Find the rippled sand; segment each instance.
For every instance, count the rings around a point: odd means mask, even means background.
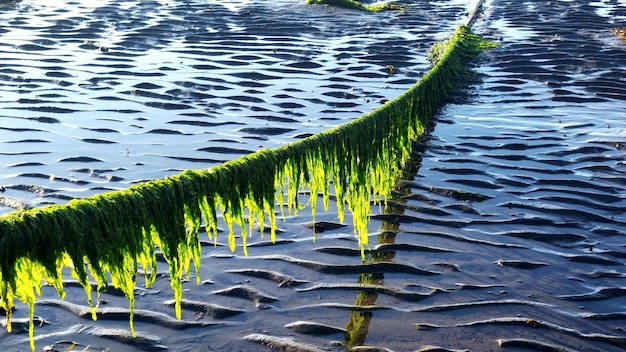
[[[626,272],[623,265],[626,254],[626,153],[625,93],[626,45],[609,31],[626,20],[626,6],[573,0],[526,4],[490,0],[475,30],[499,41],[502,45],[486,54],[476,70],[481,81],[442,110],[431,133],[415,143],[415,157],[389,206],[374,213],[369,226],[373,248],[362,264],[352,227],[337,223],[334,211],[319,215],[314,230],[306,210],[285,220],[275,246],[253,232],[249,258],[229,251],[220,241],[204,243],[200,286],[193,277],[185,284],[183,322],[174,321],[166,264],[152,289],[137,288],[136,324],[140,339],[128,338],[127,302],[113,290],[104,295],[98,322],[87,319],[83,289],[68,284],[68,304],[57,301],[53,288],[47,287],[36,311],[43,325],[36,328],[38,350],[53,344],[62,351],[75,342],[88,351],[118,350],[229,351],[255,350],[340,351],[347,349],[409,351],[434,349],[484,351],[622,351],[626,346]],[[295,0],[278,9],[265,3],[189,4],[143,2],[69,8],[23,2],[17,9],[2,9],[4,18],[13,17],[13,31],[31,32],[32,38],[2,44],[3,96],[1,159],[5,198],[38,205],[102,191],[190,167],[205,167],[266,146],[275,146],[346,121],[400,92],[426,71],[425,47],[450,31],[468,10],[464,2],[442,3],[413,2],[417,8],[372,16],[341,10],[304,6]],[[29,345],[17,322],[14,335],[0,332],[0,345],[18,351]],[[75,41],[70,60],[58,52]],[[49,25],[56,22],[69,30],[65,37]],[[33,64],[39,54],[58,61]],[[51,71],[72,77],[41,78]],[[26,317],[27,309],[19,304],[15,316]],[[385,67],[390,62],[398,71],[390,76]],[[75,83],[92,80],[90,87]]]

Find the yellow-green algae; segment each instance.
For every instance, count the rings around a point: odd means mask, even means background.
[[[348,9],[352,9],[371,12],[377,12],[387,10],[400,10],[404,9],[404,6],[396,4],[383,3],[383,4],[372,5],[362,4],[362,2],[357,0],[306,0],[306,4],[321,4],[339,7]]]
[[[310,205],[315,215],[317,195],[321,193],[324,210],[328,208],[331,189],[336,197],[339,217],[343,221],[344,203],[352,213],[355,231],[363,254],[368,245],[367,223],[371,202],[381,202],[390,194],[406,160],[410,157],[412,142],[421,134],[433,113],[441,106],[464,72],[463,61],[477,54],[485,42],[465,26],[459,26],[450,40],[436,46],[433,68],[412,88],[375,110],[351,122],[279,148],[262,150],[207,170],[189,170],[177,175],[133,186],[126,190],[112,192],[37,209],[14,211],[0,218],[0,307],[7,311],[7,329],[11,332],[11,310],[15,298],[29,305],[31,346],[34,351],[33,324],[34,304],[44,281],[56,288],[63,299],[62,267],[69,268],[72,276],[84,286],[88,303],[95,314],[89,276],[97,282],[97,295],[106,290],[109,275],[111,284],[124,292],[132,313],[138,265],[146,271],[146,287],[155,281],[157,246],[170,266],[171,285],[176,301],[176,317],[181,317],[182,278],[188,275],[193,261],[196,277],[199,282],[200,248],[198,232],[203,219],[210,238],[217,236],[218,211],[229,228],[228,241],[231,251],[235,249],[235,226],[240,229],[245,254],[247,233],[255,221],[262,225],[269,219],[271,239],[275,238],[276,220],[273,209],[277,203],[292,213],[299,211],[298,191],[303,188],[311,190]],[[130,329],[134,333],[131,314]]]

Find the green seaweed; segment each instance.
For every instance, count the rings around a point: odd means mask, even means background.
[[[176,302],[175,309],[177,318],[181,317],[182,279],[189,275],[192,263],[199,283],[200,248],[199,229],[204,221],[209,238],[216,239],[219,213],[228,226],[228,242],[232,251],[236,248],[236,230],[240,230],[243,250],[247,255],[246,240],[254,222],[259,223],[262,230],[267,220],[271,231],[271,240],[275,239],[276,222],[275,205],[294,214],[306,205],[299,202],[300,190],[309,189],[311,195],[309,203],[314,217],[317,206],[317,199],[320,194],[324,210],[328,209],[331,193],[336,199],[339,220],[343,221],[346,208],[353,213],[354,230],[363,256],[368,246],[367,223],[372,203],[383,203],[393,190],[396,179],[402,175],[405,162],[410,159],[413,140],[423,133],[433,113],[440,108],[465,72],[463,62],[480,52],[486,43],[466,26],[460,26],[449,40],[438,46],[433,68],[418,82],[404,93],[375,110],[348,123],[276,149],[265,149],[206,170],[189,170],[177,175],[132,186],[127,189],[74,200],[65,205],[54,205],[43,208],[15,211],[0,217],[0,307],[7,313],[7,330],[11,331],[11,309],[16,298],[29,306],[31,347],[34,351],[33,326],[34,304],[44,281],[56,288],[60,297],[64,297],[62,268],[69,268],[72,276],[83,285],[94,320],[97,307],[93,305],[90,276],[97,282],[97,296],[108,287],[108,280],[125,294],[131,310],[130,330],[134,334],[132,314],[134,304],[134,294],[139,264],[145,270],[145,286],[150,286],[156,278],[156,250],[157,246],[169,265],[171,284]]]
[[[361,1],[355,0],[306,0],[306,4],[321,4],[339,7],[341,8],[352,9],[363,11],[372,12],[378,12],[388,10],[400,10],[405,9],[403,5],[385,3],[376,5],[372,5],[362,4]]]

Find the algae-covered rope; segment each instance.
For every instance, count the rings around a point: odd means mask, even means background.
[[[298,190],[304,187],[312,190],[311,205],[319,192],[326,210],[331,192],[336,196],[339,217],[343,220],[344,204],[353,214],[354,227],[362,252],[368,248],[367,223],[372,196],[379,202],[389,195],[404,163],[410,158],[412,142],[423,133],[433,113],[442,106],[464,72],[463,63],[481,51],[486,43],[466,26],[459,26],[450,39],[437,45],[438,50],[433,68],[408,90],[379,108],[348,123],[276,149],[265,149],[207,170],[189,170],[177,175],[132,186],[128,189],[71,201],[67,204],[27,210],[18,210],[0,217],[0,305],[7,313],[7,330],[11,330],[10,320],[15,298],[29,305],[31,347],[34,351],[33,324],[34,304],[44,281],[56,287],[60,297],[64,296],[62,268],[69,268],[72,276],[84,286],[88,303],[94,313],[89,275],[96,281],[99,295],[107,286],[109,276],[112,285],[120,289],[129,301],[132,319],[135,286],[139,264],[147,273],[156,273],[156,246],[170,266],[171,284],[176,302],[176,317],[181,316],[182,278],[189,274],[192,260],[197,274],[200,263],[199,227],[204,220],[209,236],[217,236],[218,212],[229,228],[228,238],[231,249],[235,249],[235,230],[240,231],[244,249],[247,232],[254,222],[269,220],[273,240],[276,228],[275,205],[285,206],[293,212],[299,210]],[[146,277],[147,287],[154,282],[155,275]]]

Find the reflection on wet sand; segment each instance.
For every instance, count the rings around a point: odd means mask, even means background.
[[[365,309],[354,310],[350,311],[350,318],[346,326],[346,334],[343,342],[346,350],[359,346],[365,346],[371,320],[374,318],[374,311],[368,311],[367,307],[375,306],[378,294],[372,291],[357,290],[354,305],[358,307],[365,307]],[[406,203],[405,196],[409,194],[410,190],[406,185],[405,180],[413,179],[418,172],[421,164],[421,157],[419,153],[423,152],[424,142],[416,141],[412,158],[407,161],[401,179],[397,181],[391,196],[387,201],[382,214],[400,215],[404,214],[405,207],[401,204]],[[380,231],[377,235],[376,247],[396,244],[396,234],[400,231],[400,221],[381,221]],[[364,263],[393,262],[396,252],[392,250],[377,250],[367,254]],[[384,285],[384,273],[380,272],[360,273],[357,283],[361,284]]]

